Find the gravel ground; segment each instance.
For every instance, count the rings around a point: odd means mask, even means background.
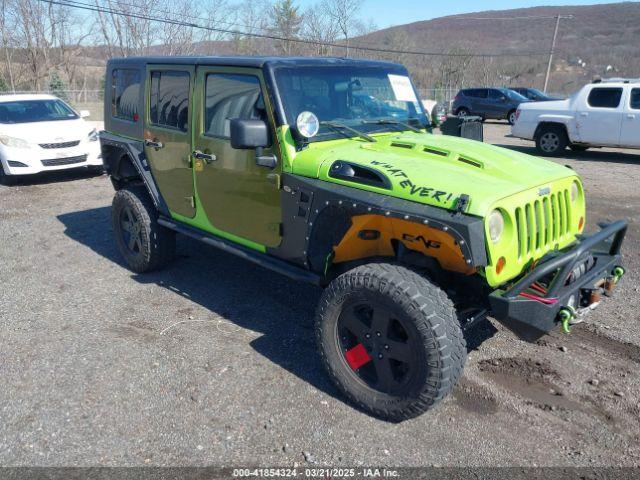
[[[555,333],[534,344],[523,343],[494,321],[477,326],[470,334],[470,353],[464,376],[454,393],[432,412],[400,424],[389,424],[366,415],[344,402],[327,378],[317,357],[311,327],[319,289],[303,285],[186,238],[178,238],[178,259],[164,272],[137,276],[125,268],[113,242],[109,216],[113,192],[108,179],[75,172],[48,175],[13,187],[0,186],[0,379],[0,464],[53,466],[138,465],[286,465],[301,464],[426,466],[431,465],[469,466],[544,465],[565,466],[640,466],[640,380],[637,373],[640,362],[640,221],[640,155],[624,151],[598,150],[556,160],[571,166],[583,176],[587,190],[589,221],[624,218],[632,222],[624,249],[630,272],[617,292],[570,335]],[[531,144],[506,137],[505,125],[487,124],[486,140],[531,153]]]

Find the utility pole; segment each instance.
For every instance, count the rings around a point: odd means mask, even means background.
[[[556,42],[560,24],[560,19],[572,19],[575,17],[572,15],[558,15],[555,17],[556,21],[555,28],[549,56],[547,71],[545,78],[544,89],[544,93],[547,93],[549,79],[551,71],[553,61],[553,57],[555,52]]]

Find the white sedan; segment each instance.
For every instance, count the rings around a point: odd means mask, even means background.
[[[67,104],[55,96],[43,95],[20,94],[20,95],[0,95],[0,179],[9,184],[19,175],[27,175],[48,171],[82,167],[87,167],[97,170],[103,165],[97,131],[84,120],[90,113],[86,111],[77,112]]]

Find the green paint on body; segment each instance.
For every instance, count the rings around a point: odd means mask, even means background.
[[[344,139],[311,143],[307,149],[297,153],[291,161],[292,173],[375,192],[446,209],[454,209],[459,195],[466,194],[471,197],[466,213],[485,217],[496,202],[532,187],[575,175],[572,170],[549,161],[521,153],[479,142],[448,136],[408,132],[410,133],[377,135],[377,143],[364,142],[359,139]],[[337,160],[344,160],[378,170],[389,178],[393,187],[391,191],[374,187],[335,179],[328,176],[330,165]]]
[[[313,142],[299,152],[287,147],[284,153],[287,157],[286,164],[291,166],[291,172],[295,174],[449,210],[455,210],[460,196],[466,194],[470,199],[464,213],[487,219],[493,210],[499,209],[505,217],[505,231],[497,245],[488,240],[489,265],[480,272],[491,286],[499,286],[521,274],[527,265],[554,249],[561,249],[573,243],[579,230],[580,219],[585,217],[584,197],[581,182],[573,170],[550,161],[522,153],[467,139],[426,133],[405,132],[376,134],[377,143],[366,142],[357,138]],[[516,218],[519,209],[534,208],[546,194],[561,195],[570,190],[575,181],[580,187],[580,196],[572,208],[562,232],[550,239],[544,238],[523,249],[516,231]],[[387,189],[329,177],[330,166],[338,159],[377,170],[390,180],[392,188]],[[500,257],[505,257],[507,263],[499,275],[494,265]],[[290,146],[291,139],[283,143]],[[490,239],[487,226],[486,238]]]

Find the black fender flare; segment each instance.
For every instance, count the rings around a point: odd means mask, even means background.
[[[131,139],[111,134],[107,132],[101,132],[100,136],[101,148],[107,171],[116,186],[122,172],[131,167],[122,164],[125,158],[133,167],[137,173],[137,175],[145,186],[154,204],[160,213],[170,217],[170,212],[168,207],[161,194],[146,158],[144,150],[144,142],[140,140]],[[122,153],[113,158],[107,158],[111,155],[105,155],[110,148]]]
[[[273,254],[290,262],[298,264],[322,274],[336,239],[341,239],[351,225],[344,220],[356,215],[375,214],[424,224],[448,233],[458,242],[467,265],[478,267],[486,266],[488,261],[486,250],[484,220],[478,217],[341,185],[285,173],[282,177],[283,240],[280,246],[269,250]]]

